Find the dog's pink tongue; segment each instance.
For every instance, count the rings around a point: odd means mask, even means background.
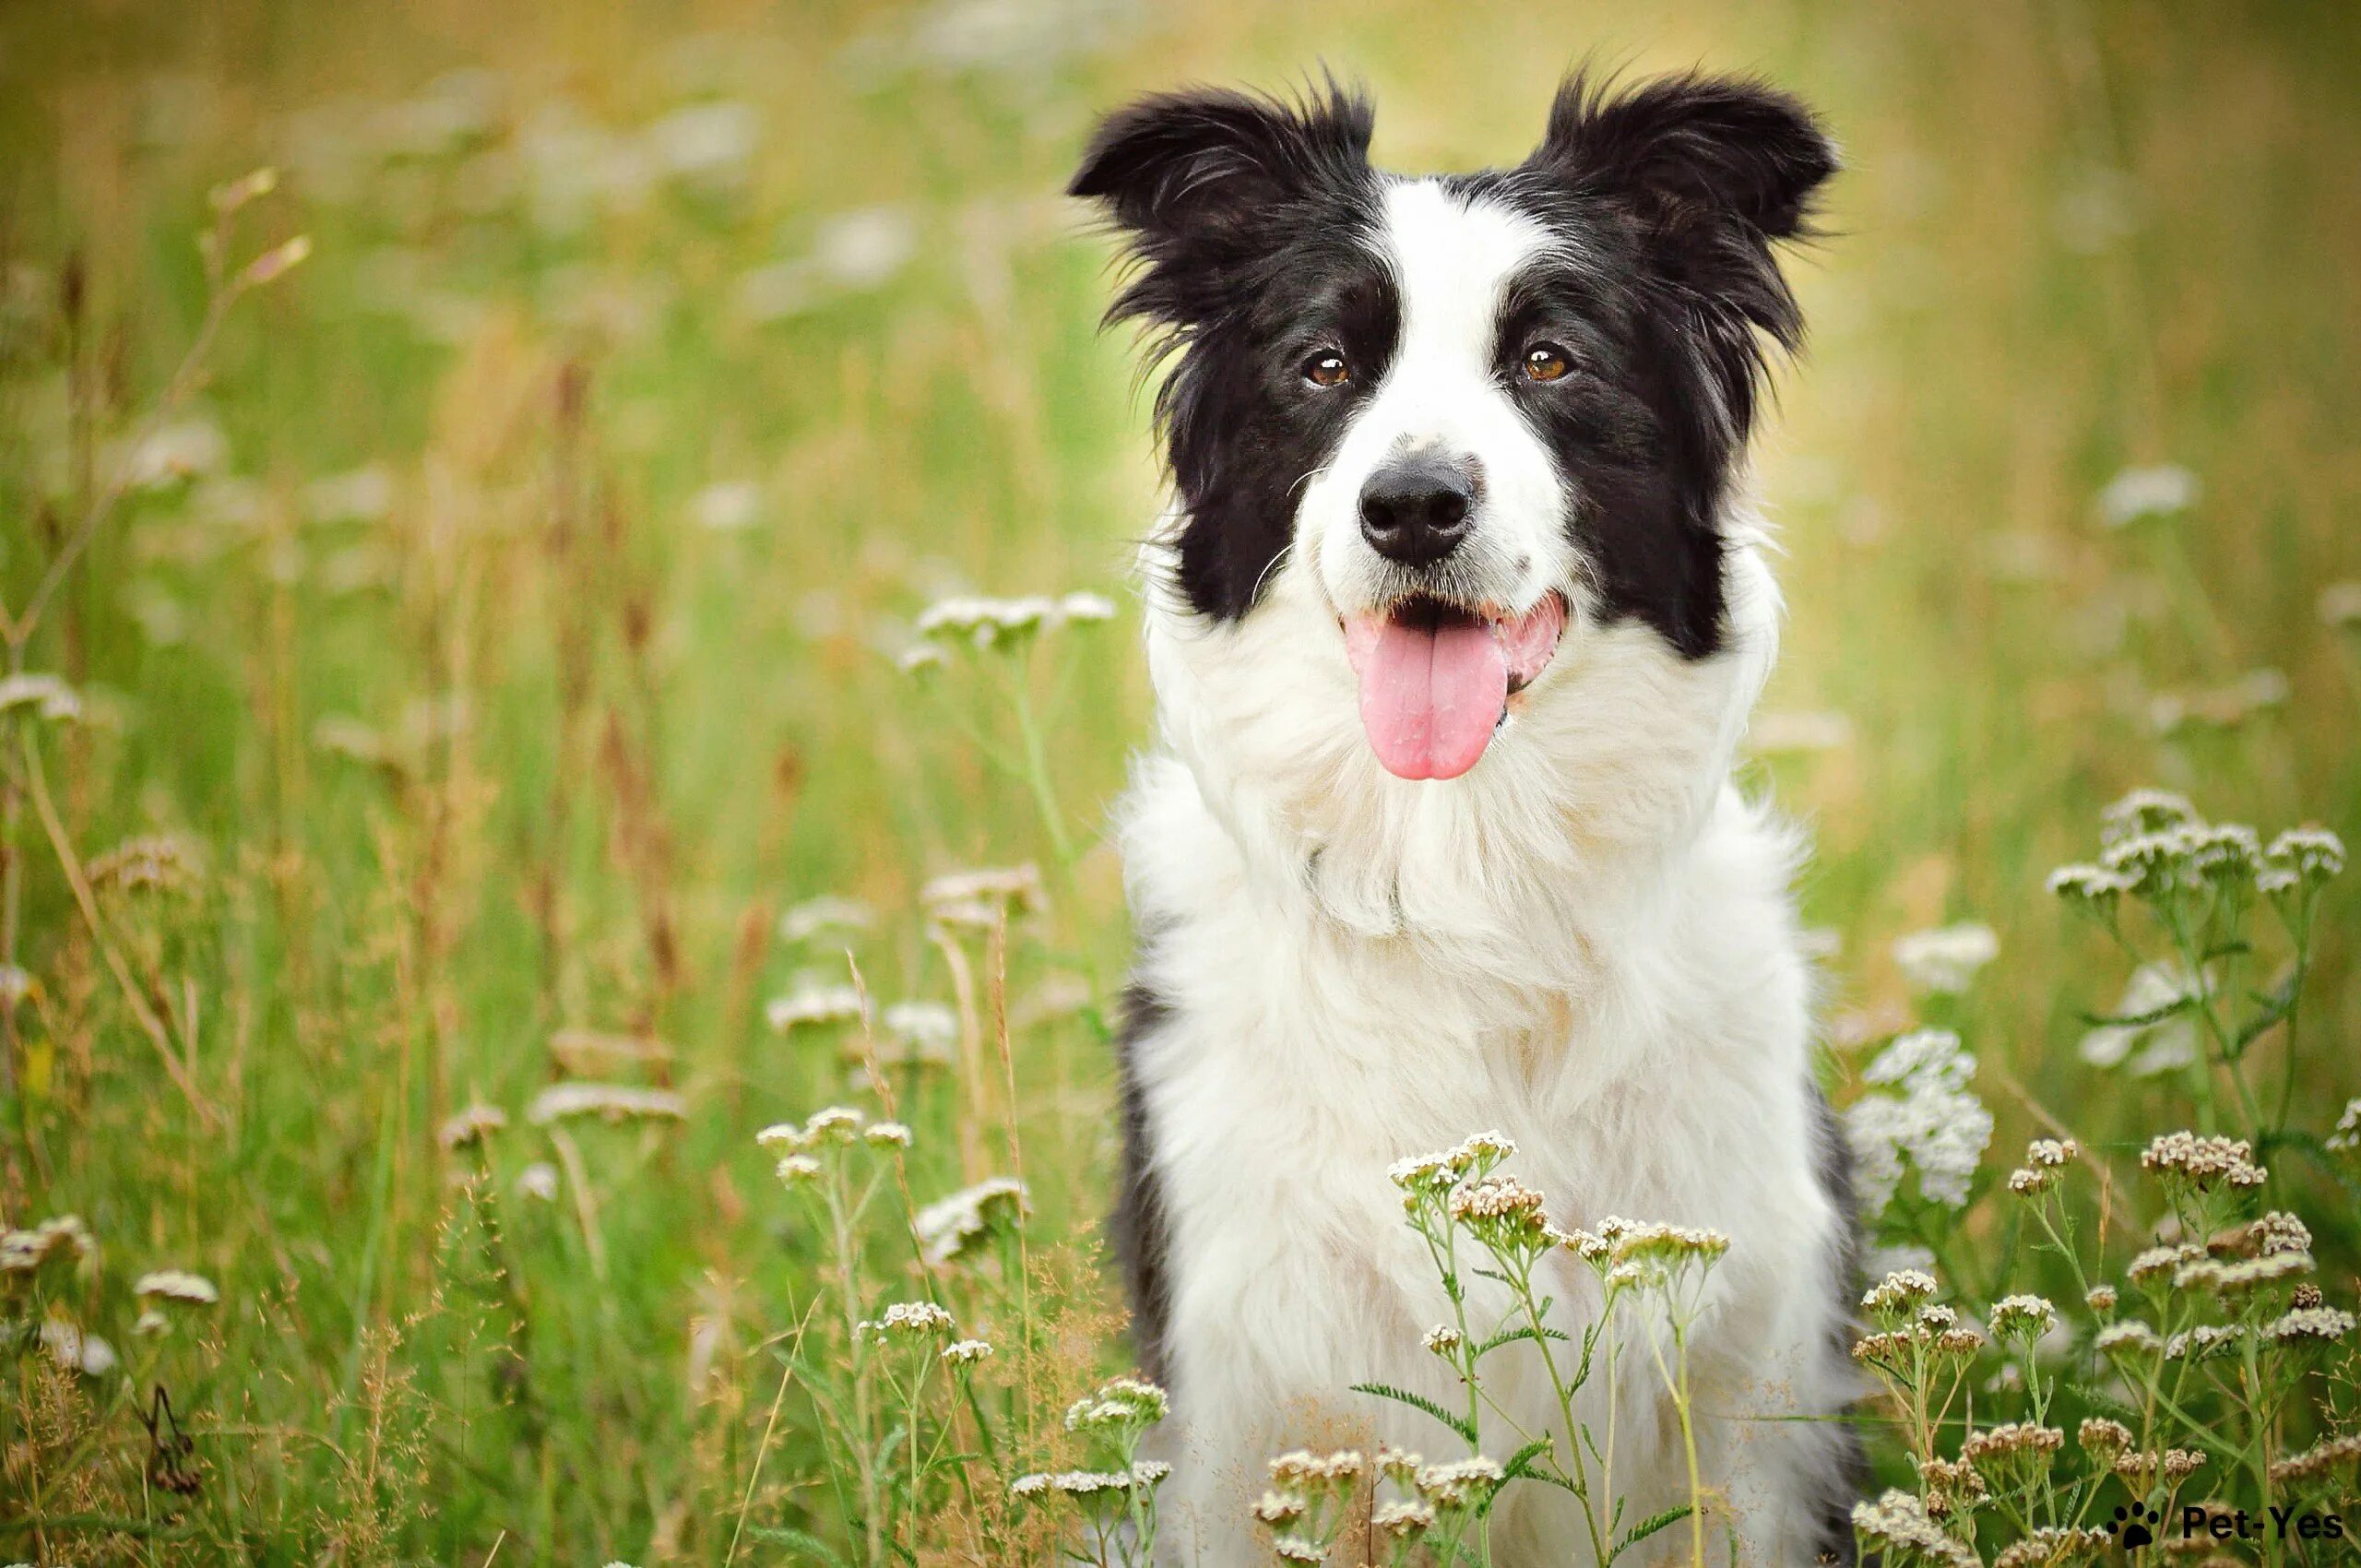
[[[1500,642],[1489,628],[1473,624],[1429,627],[1407,625],[1386,617],[1357,616],[1347,626],[1347,651],[1359,678],[1359,712],[1370,747],[1386,770],[1405,779],[1452,778],[1466,772],[1482,755],[1504,710],[1509,670]]]

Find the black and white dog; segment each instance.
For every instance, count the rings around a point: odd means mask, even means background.
[[[1568,1228],[1613,1215],[1717,1229],[1731,1237],[1691,1342],[1710,1508],[1747,1565],[1849,1559],[1856,1445],[1835,1418],[1851,1387],[1841,1337],[1850,1246],[1843,1163],[1808,1061],[1810,982],[1789,891],[1794,841],[1729,781],[1734,749],[1774,659],[1780,604],[1747,494],[1745,449],[1771,345],[1793,346],[1801,322],[1773,248],[1804,231],[1835,150],[1799,103],[1753,82],[1686,77],[1615,92],[1568,83],[1536,151],[1512,169],[1414,179],[1370,167],[1371,105],[1330,83],[1297,103],[1209,89],[1146,99],[1103,123],[1071,187],[1110,215],[1136,265],[1109,317],[1148,323],[1172,358],[1158,400],[1176,498],[1147,546],[1149,658],[1161,723],[1121,817],[1128,879],[1143,944],[1121,1058],[1127,1149],[1117,1223],[1145,1367],[1172,1390],[1177,1467],[1165,1493],[1174,1560],[1227,1568],[1259,1559],[1248,1508],[1272,1454],[1334,1434],[1432,1448],[1441,1429],[1350,1384],[1389,1383],[1465,1408],[1449,1369],[1420,1345],[1447,1303],[1386,1168],[1497,1127],[1521,1147],[1513,1166]],[[1613,1486],[1627,1525],[1690,1496],[1658,1368],[1639,1353],[1619,1363]],[[1490,1535],[1501,1565],[1589,1561],[1573,1498],[1531,1483],[1505,1493]],[[1529,1344],[1487,1359],[1489,1451],[1563,1423]],[[1594,1278],[1570,1255],[1548,1288],[1570,1333],[1599,1301]]]

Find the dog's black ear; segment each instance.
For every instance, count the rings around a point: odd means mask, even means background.
[[[1368,98],[1328,81],[1296,102],[1220,89],[1194,89],[1146,98],[1109,115],[1098,127],[1067,191],[1071,196],[1098,200],[1154,260],[1200,243],[1216,246],[1249,229],[1256,218],[1325,178],[1365,169],[1374,114]]]
[[[1545,138],[1531,160],[1625,206],[1652,226],[1668,232],[1735,223],[1763,242],[1791,238],[1807,232],[1817,190],[1839,168],[1838,151],[1815,117],[1799,101],[1757,81],[1692,75],[1659,79],[1621,93],[1596,89],[1579,74],[1563,84],[1554,102]]]

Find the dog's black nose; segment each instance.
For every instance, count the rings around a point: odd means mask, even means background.
[[[1380,468],[1366,482],[1359,500],[1362,532],[1371,547],[1383,556],[1407,566],[1423,567],[1443,559],[1458,547],[1469,530],[1471,511],[1477,492],[1475,477],[1461,464],[1431,455],[1395,459]]]

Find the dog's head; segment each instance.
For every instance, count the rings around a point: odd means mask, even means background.
[[[1668,660],[1700,661],[1721,648],[1726,632],[1725,496],[1750,428],[1768,344],[1793,345],[1801,325],[1773,246],[1806,230],[1815,191],[1837,166],[1832,143],[1796,101],[1752,82],[1683,77],[1610,94],[1572,80],[1560,93],[1537,150],[1513,169],[1408,179],[1370,166],[1370,103],[1332,85],[1297,103],[1215,90],[1151,98],[1111,115],[1099,129],[1070,189],[1102,204],[1139,264],[1109,315],[1149,323],[1176,360],[1158,397],[1179,503],[1167,559],[1185,613],[1216,624],[1252,622],[1284,571],[1320,606],[1358,680],[1360,725],[1379,763],[1402,778],[1452,778],[1476,766],[1511,714],[1544,701],[1582,636],[1626,624],[1646,628]]]

